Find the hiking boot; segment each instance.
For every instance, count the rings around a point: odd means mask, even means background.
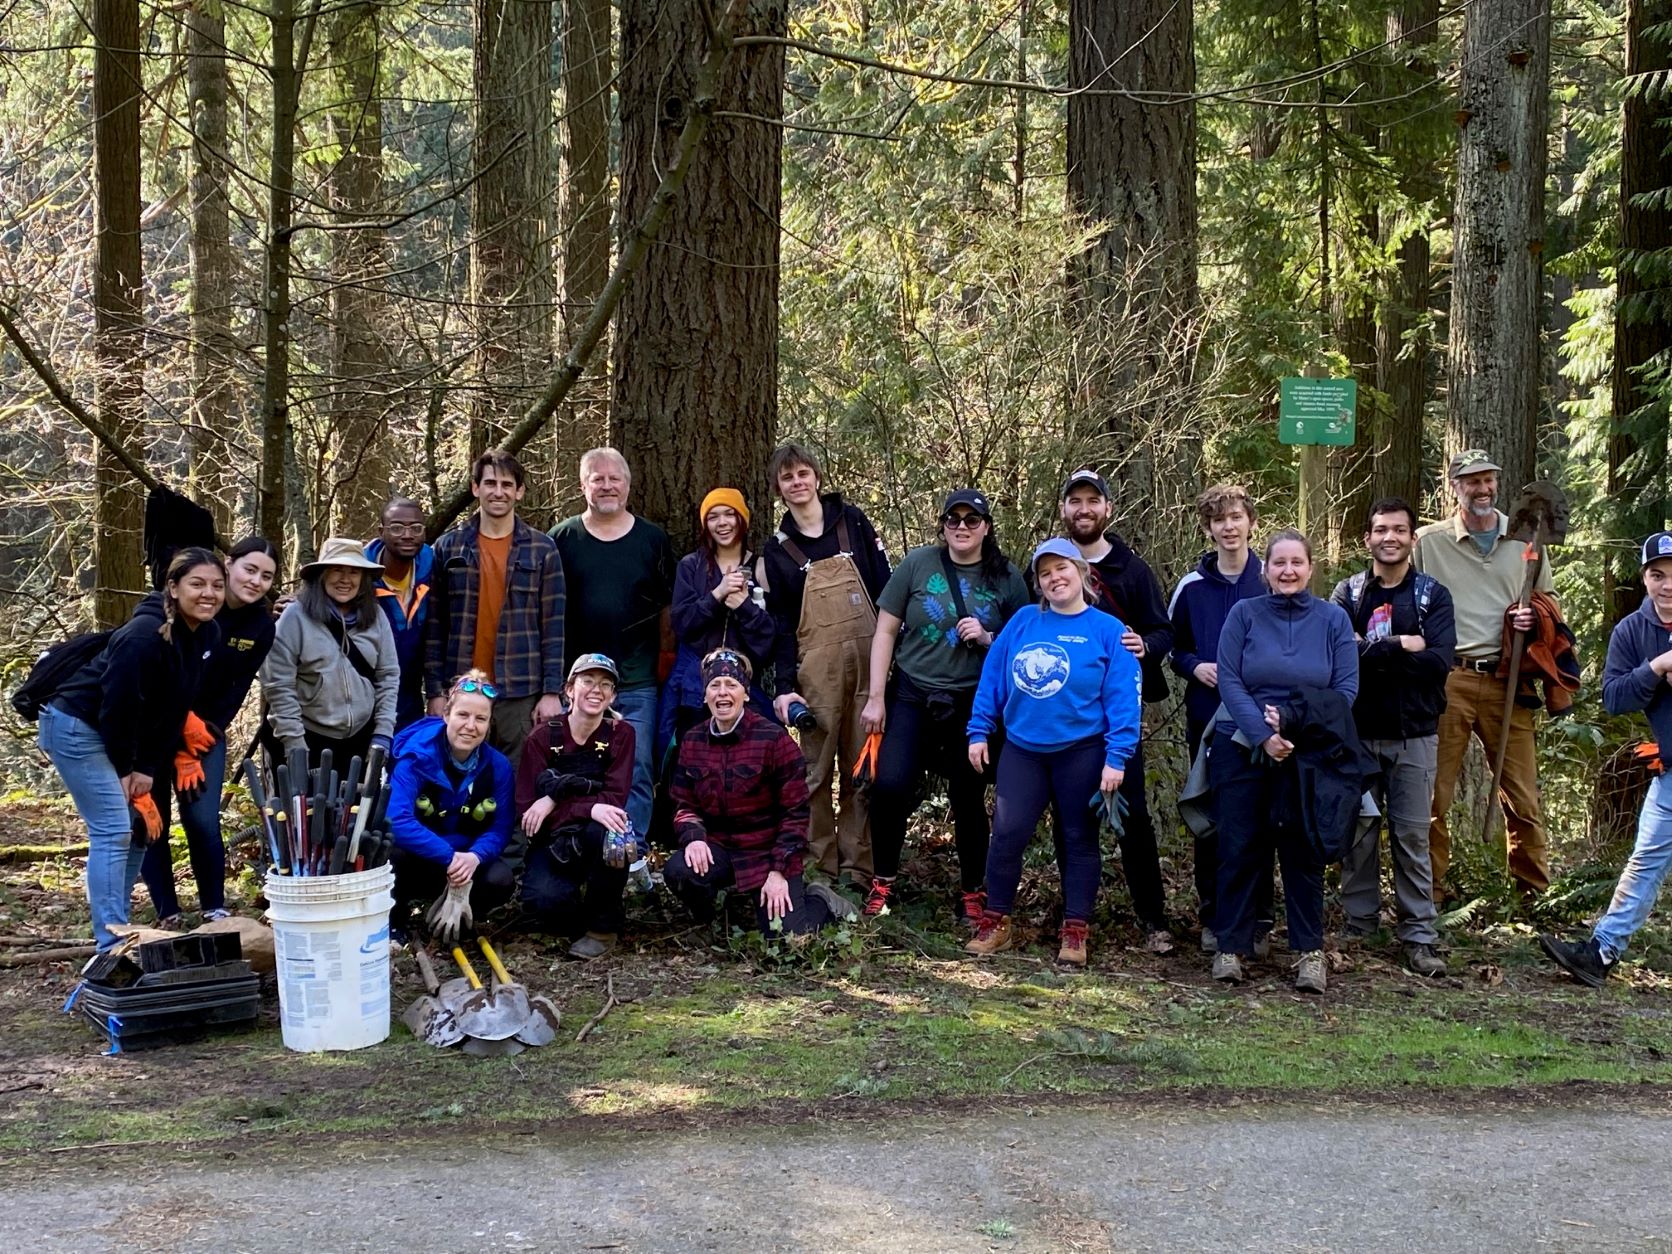
[[[821,883],[814,883],[805,885],[806,896],[825,903],[832,920],[841,921],[856,918],[860,913],[858,907],[846,896],[829,885]]]
[[[1432,945],[1425,943],[1407,943],[1404,947],[1404,956],[1407,967],[1416,974],[1430,978],[1441,976],[1447,973],[1446,962],[1436,954]]]
[[[1269,958],[1271,951],[1271,935],[1269,931],[1263,933],[1259,933],[1254,936],[1252,944],[1252,953],[1255,958],[1263,961]]]
[[[962,926],[973,932],[979,928],[986,904],[986,895],[984,887],[962,894],[959,906],[959,921]]]
[[[1145,947],[1151,954],[1164,955],[1173,953],[1176,947],[1174,939],[1170,931],[1164,928],[1157,928],[1148,933]]]
[[[1593,988],[1602,988],[1612,964],[1602,958],[1599,946],[1594,938],[1582,941],[1570,941],[1544,933],[1539,938],[1540,945],[1549,957],[1579,981]]]
[[[614,933],[598,933],[589,931],[572,943],[567,952],[570,957],[582,960],[592,960],[603,956],[613,951],[618,943],[618,935]]]
[[[1244,979],[1243,963],[1239,955],[1226,952],[1217,952],[1212,965],[1212,977],[1215,980],[1239,985]]]
[[[178,912],[157,919],[155,926],[160,930],[182,932],[186,930],[185,915]]]
[[[965,946],[966,953],[976,956],[987,956],[1012,948],[1015,940],[1010,916],[1000,914],[986,909],[974,936]]]
[[[894,882],[892,877],[886,878],[878,876],[873,879],[861,912],[867,919],[879,916],[887,911]]]
[[[1321,994],[1326,991],[1327,983],[1326,964],[1323,952],[1319,949],[1302,953],[1296,963],[1297,973],[1295,979],[1295,989],[1299,991]]]
[[[1204,925],[1200,931],[1200,949],[1205,954],[1216,954],[1218,950],[1217,936],[1211,928]]]
[[[1061,964],[1082,968],[1087,965],[1087,949],[1089,933],[1089,925],[1083,920],[1065,919],[1060,930],[1060,945],[1057,961]]]

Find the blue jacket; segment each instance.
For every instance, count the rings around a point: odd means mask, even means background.
[[[1273,734],[1264,717],[1263,707],[1282,705],[1298,687],[1330,688],[1353,701],[1358,691],[1358,649],[1346,610],[1303,591],[1293,595],[1272,594],[1236,603],[1229,612],[1220,633],[1217,660],[1220,698],[1236,727],[1251,744],[1261,744]],[[1222,719],[1218,725],[1229,735],[1231,727]]]
[[[413,558],[413,599],[410,617],[396,595],[379,575],[375,583],[378,603],[388,618],[394,635],[400,670],[400,686],[395,727],[402,728],[424,716],[424,632],[428,619],[435,551],[426,543]],[[381,540],[373,540],[366,547],[367,558],[380,562],[384,546]]]
[[[1168,611],[1174,633],[1169,663],[1174,671],[1187,680],[1185,703],[1187,719],[1204,726],[1213,716],[1220,702],[1218,691],[1195,680],[1193,670],[1201,663],[1216,663],[1220,633],[1231,608],[1240,601],[1266,594],[1260,559],[1251,552],[1243,570],[1234,583],[1219,572],[1216,549],[1203,554],[1195,570],[1181,579],[1173,594]]]
[[[971,742],[988,740],[1001,716],[1008,740],[1032,751],[1049,752],[1101,734],[1105,741],[1105,765],[1122,770],[1139,743],[1142,679],[1139,661],[1120,642],[1126,626],[1108,612],[1087,610],[1069,617],[1031,604],[1017,611],[994,642],[984,663],[967,732]]]
[[[1672,688],[1666,679],[1650,670],[1650,661],[1672,648],[1672,633],[1659,619],[1651,600],[1646,597],[1638,610],[1615,626],[1609,641],[1603,681],[1603,705],[1609,713],[1618,715],[1638,710],[1645,711],[1657,741],[1663,763],[1672,758]]]
[[[473,852],[484,864],[497,858],[507,844],[515,817],[515,775],[506,756],[485,742],[465,767],[454,763],[447,743],[443,718],[427,716],[397,734],[393,744],[394,762],[387,813],[396,846],[407,853],[445,865],[456,852]],[[492,800],[491,811],[483,803]]]

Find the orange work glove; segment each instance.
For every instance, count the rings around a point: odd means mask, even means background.
[[[206,776],[200,759],[188,752],[182,751],[175,755],[174,763],[175,775],[175,789],[183,802],[190,803],[198,799],[206,786]]]
[[[186,751],[195,757],[202,758],[214,747],[219,738],[218,730],[205,723],[195,712],[188,712],[182,734],[182,738]]]
[[[131,804],[145,822],[148,843],[154,842],[163,835],[163,822],[155,802],[149,792],[133,798]]]

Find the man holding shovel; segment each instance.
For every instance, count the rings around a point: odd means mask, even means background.
[[[1535,612],[1521,604],[1531,545],[1510,535],[1510,518],[1496,507],[1501,469],[1483,449],[1470,449],[1451,458],[1447,480],[1458,506],[1452,518],[1421,528],[1412,560],[1416,569],[1433,576],[1452,593],[1456,627],[1456,658],[1445,686],[1446,708],[1440,719],[1429,845],[1435,901],[1443,901],[1450,858],[1449,812],[1470,735],[1479,736],[1490,762],[1499,750],[1508,707],[1508,735],[1499,792],[1507,830],[1509,871],[1524,898],[1543,892],[1550,883],[1547,842],[1537,781],[1534,710],[1509,701],[1509,681],[1499,677],[1506,615],[1517,632],[1531,631]],[[1536,561],[1535,591],[1553,592],[1548,562]]]

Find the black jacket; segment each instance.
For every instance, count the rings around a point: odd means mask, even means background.
[[[1320,859],[1326,863],[1342,860],[1354,839],[1366,781],[1377,774],[1377,763],[1364,751],[1356,730],[1352,707],[1346,695],[1332,688],[1304,686],[1295,689],[1279,707],[1280,734],[1294,744],[1300,814],[1287,816],[1290,822],[1299,822]]]
[[[1096,597],[1094,606],[1118,618],[1123,624],[1143,638],[1146,652],[1140,661],[1142,678],[1142,700],[1147,703],[1163,701],[1170,695],[1163,667],[1173,641],[1173,629],[1159,582],[1149,565],[1112,529],[1103,536],[1111,549],[1102,559],[1089,565]],[[1026,573],[1030,595],[1038,596],[1031,569]]]
[[[1427,586],[1427,607],[1418,609],[1418,573],[1414,569],[1394,588],[1386,588],[1369,572],[1354,606],[1349,579],[1335,586],[1330,599],[1347,611],[1358,639],[1360,678],[1354,713],[1359,735],[1366,739],[1407,739],[1435,734],[1446,703],[1446,678],[1455,664],[1456,632],[1452,597],[1444,585],[1434,581]],[[1391,606],[1391,626],[1382,639],[1366,641],[1371,617],[1381,605]],[[1416,652],[1405,650],[1392,636],[1421,636],[1428,647]]]
[[[270,604],[265,599],[245,605],[223,608],[214,621],[220,632],[220,640],[204,668],[197,698],[192,707],[204,721],[225,730],[241,708],[258,671],[273,643],[275,627]]]
[[[175,619],[172,644],[159,633],[165,617],[162,592],[148,594],[127,624],[115,632],[103,650],[63,685],[51,704],[96,728],[118,776],[137,771],[160,778],[170,771],[187,713],[197,697],[205,664],[220,641],[220,628],[212,621],[192,630],[182,616]]]

